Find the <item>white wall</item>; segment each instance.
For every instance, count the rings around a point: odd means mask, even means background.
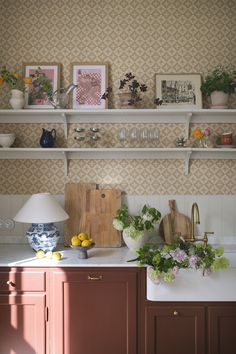
[[[205,231],[213,231],[215,235],[210,237],[212,243],[227,243],[236,242],[236,195],[215,195],[217,196],[207,195],[149,195],[145,196],[131,195],[122,195],[122,201],[128,205],[131,214],[139,213],[140,210],[145,203],[155,207],[161,212],[163,216],[169,212],[168,200],[175,199],[177,204],[177,210],[182,213],[190,217],[191,213],[191,207],[193,202],[197,202],[200,210],[200,224],[197,228],[197,234],[203,236]],[[0,228],[0,243],[27,243],[25,233],[29,226],[29,224],[24,224],[16,223],[14,230],[9,230],[4,227],[4,220],[13,218],[21,207],[29,197],[29,195],[0,195],[0,219],[3,220],[3,227]],[[64,206],[64,195],[58,195],[54,197]],[[59,228],[62,242],[63,242],[63,223],[56,224]]]

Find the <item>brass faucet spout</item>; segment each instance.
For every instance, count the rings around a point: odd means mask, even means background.
[[[199,208],[196,202],[194,203],[193,203],[191,211],[191,236],[190,238],[193,242],[195,239],[195,223],[198,224],[200,224],[200,217]],[[195,213],[196,215],[196,221],[195,218]]]

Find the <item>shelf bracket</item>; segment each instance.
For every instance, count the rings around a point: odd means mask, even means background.
[[[186,112],[185,121],[185,138],[188,139],[189,139],[189,134],[190,128],[189,130],[190,124],[190,122],[193,114],[192,112],[188,112],[187,114]]]
[[[64,161],[64,176],[67,177],[68,175],[69,165],[69,161],[67,152],[64,151],[63,153]]]
[[[190,159],[192,152],[193,151],[187,151],[185,156],[184,169],[184,174],[186,177],[189,173],[189,169]]]
[[[62,118],[64,126],[64,134],[66,140],[68,137],[68,123],[66,113],[61,113]]]

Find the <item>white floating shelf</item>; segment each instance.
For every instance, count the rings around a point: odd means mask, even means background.
[[[180,159],[184,161],[184,172],[186,176],[189,172],[189,159],[236,159],[236,149],[232,148],[220,149],[222,148],[2,148],[0,151],[0,159],[43,159],[41,160],[57,159],[64,160],[65,175],[68,175],[68,161],[72,159],[97,159],[127,159]]]
[[[64,128],[65,138],[67,138],[68,130],[68,123],[150,123],[178,123],[185,124],[185,137],[189,138],[189,127],[190,123],[236,123],[236,109],[189,109],[170,109],[159,108],[155,109],[104,109],[98,110],[48,109],[40,109],[36,110],[32,109],[10,110],[0,110],[0,123],[60,123],[64,124]]]

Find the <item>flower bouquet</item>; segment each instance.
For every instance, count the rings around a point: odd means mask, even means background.
[[[205,128],[204,130],[199,129],[201,128],[197,128],[193,130],[191,135],[192,135],[193,139],[194,137],[197,143],[197,147],[204,148],[208,147],[207,141],[209,137],[211,134],[211,130],[209,128]]]
[[[225,250],[221,247],[214,249],[209,243],[206,247],[203,243],[194,243],[185,241],[183,238],[179,238],[174,244],[161,246],[155,245],[145,245],[137,251],[138,257],[134,260],[138,261],[141,266],[148,266],[148,276],[155,284],[159,284],[162,280],[165,282],[173,282],[180,269],[186,268],[201,269],[203,275],[208,274],[219,269],[227,268],[230,264],[226,257],[222,257]]]

